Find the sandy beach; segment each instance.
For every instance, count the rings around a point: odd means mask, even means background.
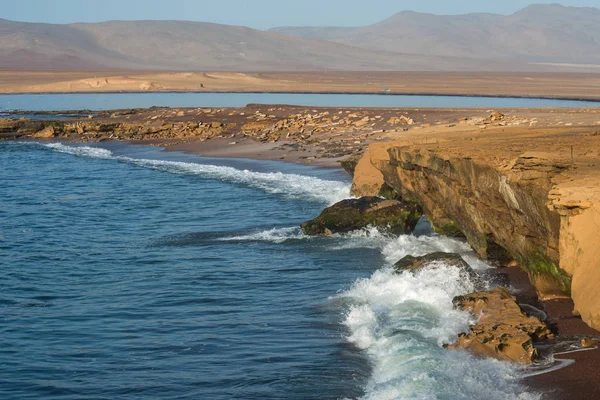
[[[600,100],[600,74],[595,73],[453,72],[267,72],[256,73],[228,72],[121,71],[117,70],[87,71],[0,71],[0,93],[94,93],[117,92],[258,92],[281,93],[353,93],[488,96],[501,96]]]

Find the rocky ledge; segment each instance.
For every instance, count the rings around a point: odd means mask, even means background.
[[[437,232],[455,236],[464,236],[479,255],[501,266],[518,265],[527,272],[542,301],[572,296],[576,312],[591,327],[600,329],[600,251],[600,152],[600,136],[583,131],[577,134],[565,134],[553,129],[536,130],[532,128],[509,134],[502,130],[482,132],[464,132],[459,135],[439,135],[435,141],[415,143],[414,139],[387,143],[372,144],[355,166],[352,191],[356,196],[379,195],[390,190],[407,201],[419,204]]]
[[[478,292],[456,297],[453,301],[455,308],[470,312],[477,317],[477,322],[471,326],[469,332],[461,334],[456,342],[446,347],[450,349],[466,349],[476,354],[508,361],[525,364],[529,364],[536,360],[538,353],[533,343],[540,340],[550,339],[554,336],[545,323],[536,317],[527,315],[520,307],[516,300],[505,287],[501,287],[488,291]]]
[[[547,325],[537,317],[529,315],[522,310],[517,301],[505,287],[498,287],[491,290],[472,293],[459,296],[453,299],[453,304],[455,308],[472,313],[475,322],[469,327],[469,332],[460,334],[456,342],[444,346],[449,349],[466,349],[479,356],[488,357],[524,364],[529,364],[536,360],[538,353],[534,343],[543,340],[551,339],[553,335]],[[427,268],[434,268],[444,266],[458,269],[461,279],[471,281],[477,289],[484,286],[478,275],[464,259],[458,254],[453,253],[435,252],[420,257],[407,256],[403,258],[394,265],[396,273],[415,273]]]

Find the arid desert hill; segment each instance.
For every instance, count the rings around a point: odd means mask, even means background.
[[[0,69],[47,70],[57,69],[82,70],[125,69],[231,71],[254,71],[385,70],[494,70],[503,65],[485,60],[468,60],[457,57],[443,57],[405,54],[360,48],[333,42],[306,39],[242,27],[199,22],[179,21],[114,21],[92,24],[57,25],[0,20]]]
[[[600,10],[592,8],[577,8],[549,5],[529,7],[510,16],[475,14],[459,16],[440,16],[410,12],[402,12],[378,24],[361,28],[278,28],[267,32],[245,27],[186,21],[115,21],[95,23],[61,25],[17,22],[0,19],[0,70],[147,70],[212,71],[318,71],[328,70],[349,71],[565,71],[600,72]]]
[[[530,6],[511,15],[475,14],[444,16],[404,11],[373,25],[355,28],[341,27],[287,27],[275,28],[270,31],[306,38],[332,41],[374,50],[397,51],[414,54],[506,60],[534,63],[559,63],[600,64],[600,9],[585,7],[567,7],[557,4],[541,4]]]

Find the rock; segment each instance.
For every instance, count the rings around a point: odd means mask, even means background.
[[[456,342],[445,347],[452,349],[466,349],[478,355],[524,364],[530,364],[537,358],[538,354],[534,346],[536,340],[553,338],[553,336],[546,324],[537,318],[524,313],[513,296],[503,286],[489,291],[478,292],[456,297],[453,301],[455,308],[469,312],[478,317],[477,323],[471,326],[469,332],[461,334]]]
[[[401,124],[412,125],[415,123],[413,119],[403,115],[399,117],[393,117],[388,120],[387,123],[392,125]]]
[[[497,111],[493,111],[490,115],[489,118],[492,122],[495,121],[501,121],[505,119],[505,115]]]
[[[340,161],[340,163],[342,167],[350,176],[354,177],[354,173],[358,163],[362,157],[362,155],[358,154],[357,155],[353,155],[345,159]]]
[[[39,131],[32,136],[35,138],[43,138],[41,139],[53,138],[55,135],[55,131],[53,126],[49,126]]]
[[[587,338],[583,338],[581,341],[581,346],[584,348],[596,347],[600,346],[600,341],[595,339]]]
[[[380,160],[384,162],[389,162],[389,157],[386,152],[380,151],[372,145],[369,150],[364,153],[362,157],[358,162],[354,170],[351,192],[353,195],[358,197],[365,196],[379,196],[384,184],[384,177],[380,170],[373,165],[374,160]]]
[[[412,232],[422,214],[422,210],[418,205],[394,200],[386,200],[376,197],[361,197],[363,198],[344,200],[324,210],[320,216],[301,225],[303,232],[308,235],[321,235],[325,236],[337,233],[343,233],[362,229],[369,226],[373,226],[395,234],[408,234]]]
[[[457,268],[460,270],[461,276],[468,277],[473,282],[479,281],[479,279],[476,273],[464,259],[458,253],[433,252],[424,256],[416,257],[409,255],[395,263],[394,268],[398,274],[407,271],[416,272],[434,263],[442,263],[449,266]]]

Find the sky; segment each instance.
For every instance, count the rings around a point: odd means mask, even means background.
[[[407,10],[440,14],[461,14],[475,12],[489,12],[501,14],[509,14],[529,5],[533,1],[521,0],[486,1],[476,0],[279,0],[0,0],[0,18],[29,22],[63,23],[82,22],[98,22],[110,20],[188,20],[247,26],[257,29],[266,29],[278,26],[363,26],[378,22],[400,11]],[[600,7],[600,0],[561,0],[560,4],[568,6]],[[555,3],[556,1],[538,1],[534,3]]]

